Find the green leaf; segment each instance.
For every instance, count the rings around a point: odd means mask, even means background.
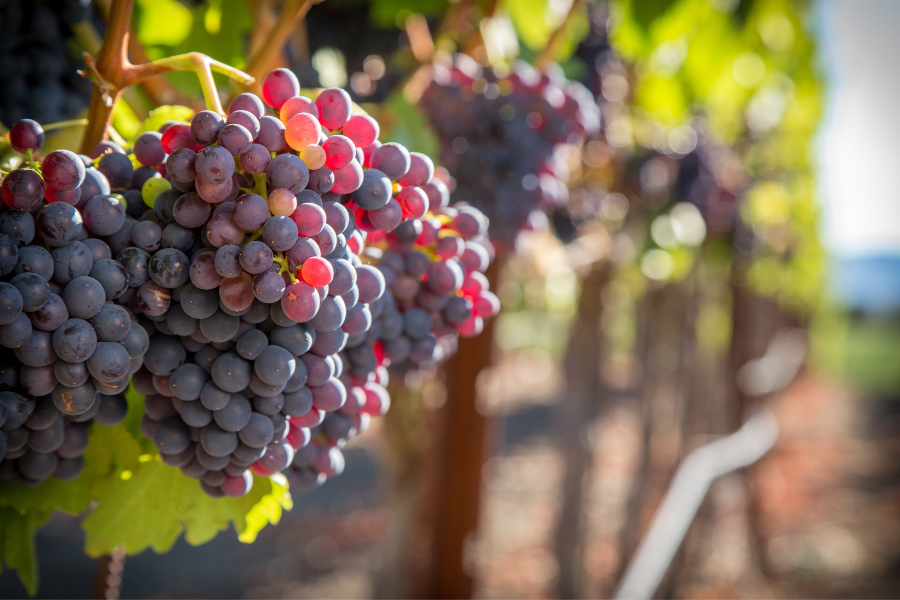
[[[158,45],[175,46],[181,43],[188,37],[194,20],[191,11],[177,0],[138,0],[136,4],[135,16],[136,32],[139,40],[146,46],[154,46]]]
[[[88,508],[93,497],[97,484],[118,472],[136,468],[140,447],[131,435],[122,427],[109,428],[94,424],[91,429],[89,445],[84,456],[85,468],[82,474],[73,481],[64,482],[52,478],[34,488],[17,485],[0,485],[0,504],[20,511],[35,509],[50,512],[58,508],[72,514],[82,512]]]
[[[181,42],[165,48],[159,47],[155,48],[155,58],[194,52],[200,52],[212,58],[240,69],[246,65],[246,39],[253,24],[247,0],[217,0],[216,2],[204,3],[195,8],[193,22],[189,35]],[[179,89],[194,96],[201,96],[201,89],[197,76],[191,72],[173,72],[166,75]],[[216,73],[214,78],[219,89],[226,88],[230,83],[227,77]]]
[[[532,51],[539,52],[546,46],[552,34],[563,22],[567,17],[569,6],[563,3],[557,7],[557,3],[546,0],[504,0],[502,6],[509,15],[522,42]],[[571,56],[578,44],[590,30],[586,7],[582,6],[568,22],[554,50],[553,59],[559,61],[564,60]]]
[[[118,133],[127,140],[133,140],[141,128],[141,121],[126,101],[120,101],[115,104],[113,115],[113,126]]]
[[[35,549],[35,536],[37,529],[49,518],[50,512],[37,510],[19,511],[4,507],[0,509],[0,546],[6,567],[17,571],[20,581],[32,597],[37,591],[38,579],[38,568]]]
[[[177,469],[163,464],[158,457],[145,463],[129,478],[110,479],[100,485],[97,508],[83,521],[82,526],[86,533],[86,553],[91,556],[98,556],[109,552],[117,546],[123,547],[128,554],[135,554],[149,547],[159,554],[168,551],[183,531],[187,541],[194,545],[206,543],[231,524],[240,535],[242,541],[252,541],[266,524],[279,522],[282,508],[289,508],[291,504],[284,484],[255,476],[253,489],[246,496],[239,498],[211,498],[203,492],[198,481],[188,478]]]
[[[246,543],[252,543],[260,531],[269,523],[274,525],[279,522],[283,510],[291,510],[293,506],[292,500],[288,490],[287,479],[281,474],[276,474],[270,478],[271,492],[262,497],[245,516],[246,528],[239,534],[239,540]]]
[[[372,23],[379,27],[388,28],[393,26],[403,27],[406,17],[413,13],[419,13],[429,16],[441,13],[447,9],[448,0],[371,0],[369,18]]]

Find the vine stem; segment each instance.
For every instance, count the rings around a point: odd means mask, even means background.
[[[540,68],[553,59],[560,39],[565,31],[568,25],[577,13],[583,3],[583,0],[572,0],[572,4],[565,18],[560,24],[552,33],[541,53],[534,59],[534,66]]]
[[[88,119],[84,118],[80,119],[76,119],[61,121],[45,125],[42,125],[42,128],[45,132],[64,128],[69,127],[86,126],[88,123]]]
[[[210,109],[223,114],[221,105],[212,76],[213,71],[221,73],[247,84],[253,83],[253,77],[199,53],[190,53],[135,65],[128,59],[128,42],[133,0],[114,0],[110,9],[106,32],[96,59],[88,53],[83,54],[87,70],[85,76],[93,80],[95,84],[89,107],[87,127],[81,144],[81,153],[87,153],[108,135],[115,104],[124,89],[151,76],[175,70],[192,70],[198,75],[207,105]]]
[[[277,21],[274,28],[270,33],[263,44],[250,58],[246,67],[248,74],[257,81],[261,81],[264,76],[271,68],[276,58],[283,48],[287,40],[295,27],[308,12],[315,0],[287,0]]]

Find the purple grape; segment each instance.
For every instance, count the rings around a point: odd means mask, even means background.
[[[154,131],[149,131],[142,134],[135,140],[133,149],[135,156],[141,164],[147,167],[154,167],[163,163],[167,157],[162,147],[161,141],[162,135]]]
[[[193,138],[200,144],[206,146],[210,146],[216,143],[219,133],[225,125],[224,121],[215,111],[204,110],[197,113],[192,120],[191,125],[191,133]]]
[[[296,195],[305,188],[309,179],[309,170],[305,163],[297,156],[293,154],[280,154],[271,160],[266,170],[267,182],[272,189],[283,188],[288,189]]]
[[[85,165],[77,155],[67,150],[56,150],[46,156],[42,164],[42,171],[44,179],[47,185],[58,191],[65,191],[73,189],[81,185],[85,178]]]
[[[221,146],[209,146],[200,151],[196,158],[195,168],[198,177],[206,183],[219,185],[223,184],[231,178],[234,173],[235,166],[231,153]]]
[[[224,148],[233,156],[238,156],[248,151],[254,139],[250,132],[244,126],[237,124],[229,124],[224,126],[218,135],[218,143]]]

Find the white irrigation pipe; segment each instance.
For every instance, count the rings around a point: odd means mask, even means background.
[[[691,452],[679,467],[672,484],[649,529],[626,572],[614,597],[618,599],[651,599],[657,589],[698,510],[711,484],[716,478],[757,461],[774,445],[778,434],[778,426],[775,417],[768,409],[764,409],[748,420],[739,431]]]
[[[695,450],[688,455],[679,467],[670,488],[622,579],[613,598],[618,599],[651,599],[656,591],[683,540],[713,481],[721,476],[754,463],[773,447],[779,434],[776,417],[769,410],[764,408],[748,419],[738,431]],[[765,355],[761,358],[750,362],[741,369],[738,383],[744,393],[750,396],[765,396],[784,389],[795,377],[803,363],[806,346],[805,336],[800,330],[785,330],[774,337]]]

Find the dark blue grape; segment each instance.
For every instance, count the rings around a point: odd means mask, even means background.
[[[149,273],[154,282],[163,287],[170,288],[176,288],[186,283],[189,277],[190,260],[182,251],[172,248],[165,248],[156,252],[151,258],[149,264]]]
[[[255,360],[259,355],[268,345],[268,340],[266,334],[259,330],[255,329],[251,329],[240,336],[236,344],[236,351],[241,357],[249,360]]]
[[[144,366],[155,375],[164,376],[168,375],[182,364],[186,358],[186,351],[177,337],[157,334],[151,337],[148,350],[144,355]]]
[[[304,161],[294,154],[280,154],[273,158],[266,169],[267,182],[272,189],[283,188],[288,189],[296,195],[305,188],[309,180],[310,172]]]
[[[25,272],[15,276],[10,280],[10,284],[14,286],[19,292],[22,298],[24,312],[31,312],[39,309],[45,305],[49,299],[50,293],[50,289],[45,279],[41,276],[34,273]]]
[[[255,412],[250,414],[250,419],[247,425],[240,430],[238,434],[242,443],[251,448],[264,448],[274,438],[275,430],[273,423],[267,416]]]
[[[225,430],[215,423],[211,423],[202,429],[200,443],[203,450],[213,457],[222,458],[228,457],[235,449],[238,443],[238,435],[234,432]]]
[[[97,170],[105,175],[109,182],[112,188],[122,188],[126,187],[130,184],[134,169],[130,159],[127,155],[119,153],[107,153],[101,157],[97,166]]]
[[[153,434],[153,440],[157,448],[161,454],[171,455],[181,453],[189,447],[191,442],[190,431],[187,425],[178,417],[172,416],[159,422]]]
[[[385,206],[392,197],[393,190],[391,180],[385,173],[377,169],[372,168],[364,171],[363,176],[363,180],[360,186],[351,196],[354,202],[359,206],[367,210],[376,210]]]
[[[235,164],[231,153],[225,148],[221,146],[209,146],[197,153],[195,166],[197,176],[207,183],[214,184],[223,184],[231,178],[234,173]]]
[[[104,342],[120,342],[126,337],[132,327],[132,322],[128,311],[123,307],[113,304],[105,304],[97,314],[91,318],[89,322],[96,332],[98,340]]]
[[[12,210],[0,213],[0,233],[7,236],[12,239],[15,244],[28,244],[34,239],[35,233],[35,221],[31,214]]]
[[[43,242],[52,247],[64,246],[76,240],[82,232],[82,217],[74,207],[66,203],[58,202],[47,205],[41,209],[35,221],[36,230]]]
[[[88,369],[92,376],[101,382],[108,383],[116,382],[126,376],[130,367],[130,358],[123,345],[115,342],[99,342],[96,349],[87,361]]]
[[[146,251],[133,247],[124,249],[117,255],[115,260],[124,267],[129,287],[135,288],[143,285],[149,278],[149,266],[150,256]]]
[[[228,404],[221,409],[213,412],[213,418],[218,426],[224,430],[230,432],[237,432],[248,424],[250,420],[252,411],[251,404],[248,400],[237,394],[233,394]]]
[[[211,371],[212,378],[217,387],[225,391],[235,393],[244,389],[250,383],[250,366],[248,362],[237,355],[232,353],[227,353],[218,357],[213,363]]]
[[[82,191],[81,202],[85,203],[96,195],[109,195],[111,191],[110,183],[106,176],[98,170],[94,168],[87,168],[85,172],[85,178],[81,186]]]
[[[274,251],[288,251],[297,241],[299,236],[297,225],[288,216],[278,215],[268,219],[262,229],[262,241]]]
[[[94,316],[100,309],[106,300],[105,292],[101,284],[95,279],[85,276],[74,278],[67,284],[63,292],[62,296],[71,317],[81,319],[88,319]]]
[[[85,383],[89,378],[89,373],[85,362],[74,363],[70,363],[63,360],[57,360],[54,364],[54,374],[61,385],[68,387],[76,387]]]
[[[98,281],[103,288],[107,299],[115,299],[119,297],[128,289],[129,283],[127,270],[123,264],[113,259],[104,259],[93,264],[90,273],[90,277]]]
[[[39,249],[41,254],[40,259],[42,263],[49,259],[53,282],[63,285],[78,277],[89,275],[94,261],[89,248],[81,242],[74,242],[65,246],[56,248],[48,255],[43,249]],[[35,271],[34,266],[23,266],[23,270]],[[47,280],[51,277],[44,276]]]

